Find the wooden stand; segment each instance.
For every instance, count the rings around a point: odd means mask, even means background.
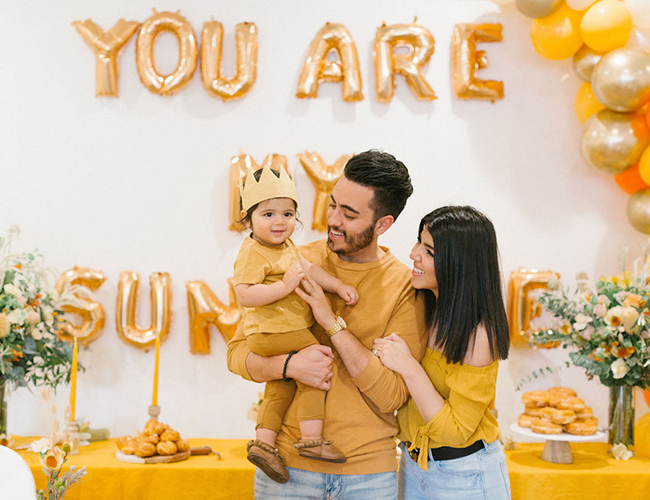
[[[550,463],[567,464],[573,463],[573,458],[569,442],[565,441],[557,441],[547,440],[541,455],[541,459]]]
[[[151,419],[158,420],[158,417],[161,412],[161,410],[160,406],[156,405],[152,405],[148,407],[148,412]]]

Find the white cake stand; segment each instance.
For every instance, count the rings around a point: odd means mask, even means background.
[[[512,431],[525,436],[538,439],[545,439],[546,441],[541,457],[542,460],[553,463],[566,464],[573,463],[573,458],[570,446],[570,442],[588,442],[595,441],[605,436],[605,433],[599,430],[595,434],[584,436],[564,433],[552,435],[553,434],[542,434],[533,432],[530,428],[520,427],[517,423],[513,423],[510,427]]]

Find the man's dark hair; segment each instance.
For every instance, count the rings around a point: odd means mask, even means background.
[[[355,155],[348,161],[344,170],[344,175],[348,180],[373,189],[374,195],[371,204],[376,220],[387,215],[392,215],[395,221],[404,208],[407,200],[413,192],[411,180],[406,166],[392,155],[388,153],[375,150],[370,150]]]

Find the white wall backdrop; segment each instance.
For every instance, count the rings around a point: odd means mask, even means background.
[[[573,112],[573,98],[581,82],[572,74],[570,61],[546,62],[533,51],[529,35],[530,20],[513,9],[487,1],[434,0],[226,1],[132,1],[128,3],[74,0],[43,2],[4,2],[0,11],[1,195],[0,232],[17,223],[23,232],[15,250],[41,249],[48,263],[62,272],[76,265],[102,270],[108,280],[92,296],[104,306],[107,319],[103,335],[79,356],[86,369],[78,379],[77,416],[118,436],[143,428],[151,398],[154,356],[128,346],[117,337],[114,310],[120,271],[138,271],[142,281],[139,304],[140,324],[149,324],[148,277],[153,272],[169,272],[173,283],[172,331],[161,349],[159,402],[163,419],[188,437],[245,438],[254,434],[245,412],[263,386],[241,380],[226,369],[226,344],[213,328],[210,355],[190,355],[185,281],[204,280],[225,303],[228,299],[227,279],[243,235],[227,230],[229,158],[244,151],[261,163],[269,153],[285,154],[297,180],[304,230],[294,238],[300,244],[323,236],[311,230],[314,190],[295,154],[315,150],[330,164],[341,155],[378,147],[394,154],[408,165],[416,189],[402,216],[382,240],[406,264],[420,217],[440,204],[472,204],[492,217],[499,237],[504,282],[519,267],[556,270],[569,285],[580,270],[592,275],[617,273],[617,253],[627,245],[634,256],[647,238],[630,227],[624,214],[627,197],[609,177],[590,170],[579,157],[580,125]],[[139,81],[135,63],[135,35],[127,44],[120,58],[119,98],[95,98],[95,59],[70,22],[90,18],[107,30],[120,18],[144,22],[154,6],[160,12],[181,10],[199,36],[204,22],[214,18],[224,24],[224,63],[227,76],[234,70],[234,29],[237,22],[255,22],[259,34],[258,79],[246,97],[225,103],[210,96],[202,87],[198,68],[188,87],[168,98],[151,94]],[[419,102],[400,76],[390,105],[375,101],[372,49],[377,26],[414,21],[414,17],[436,37],[436,51],[424,73],[438,96],[436,102]],[[342,101],[340,84],[321,83],[318,99],[302,100],[295,97],[297,81],[309,43],[327,21],[343,23],[351,32],[359,53],[365,99],[354,104]],[[503,43],[482,44],[491,64],[479,77],[504,81],[506,98],[496,103],[454,100],[451,88],[450,43],[455,23],[494,22],[503,24]],[[497,402],[503,434],[523,409],[515,389],[520,378],[541,367],[560,365],[567,357],[561,349],[541,352],[517,347],[500,369]],[[50,432],[49,406],[56,401],[61,420],[69,389],[63,387],[46,403],[38,390],[19,389],[9,397],[9,432],[14,434],[38,435]],[[607,391],[596,381],[588,381],[581,369],[571,368],[527,386],[530,390],[558,384],[573,386],[588,401],[603,424],[607,420]],[[173,35],[163,34],[157,43],[156,62],[163,73],[174,69],[178,52]],[[637,397],[638,416],[648,411],[642,397]]]

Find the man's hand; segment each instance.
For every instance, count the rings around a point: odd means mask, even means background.
[[[300,382],[321,390],[329,390],[331,386],[331,380],[333,376],[332,367],[334,357],[330,347],[318,344],[314,344],[301,350],[290,358],[286,371],[287,377],[292,378]]]

